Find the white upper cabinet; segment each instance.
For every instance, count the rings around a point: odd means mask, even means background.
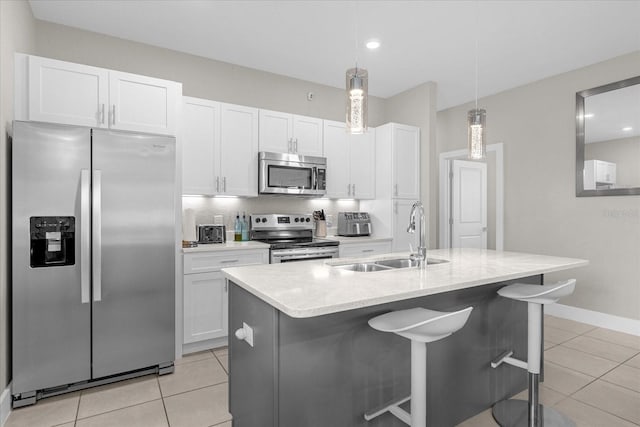
[[[108,90],[109,84],[108,71],[100,68],[37,57],[30,56],[24,59],[27,61],[28,107],[28,116],[25,120],[71,124],[96,127],[108,127]]]
[[[212,101],[187,97],[183,97],[182,124],[182,176],[183,194],[202,195],[213,195],[217,193],[216,184],[218,177],[218,171],[214,167],[215,162],[219,160],[220,122],[220,103]]]
[[[122,130],[171,135],[175,134],[177,117],[176,107],[180,90],[178,90],[179,84],[174,82],[122,72],[109,71],[109,92],[110,96],[111,120],[110,128]]]
[[[183,194],[204,195],[257,196],[258,113],[258,109],[189,97],[183,97]]]
[[[327,196],[331,198],[373,199],[375,195],[375,136],[373,132],[360,135],[351,135],[346,132],[346,123],[324,120],[324,146],[327,159]]]
[[[323,156],[323,123],[322,119],[314,118],[267,110],[260,110],[259,125],[259,150],[264,151],[315,156]]]
[[[416,127],[394,123],[390,123],[376,128],[376,197],[382,199],[387,198],[408,199],[419,200],[420,196],[420,130]]]
[[[48,122],[168,135],[176,135],[177,103],[181,94],[181,87],[180,83],[40,57],[16,54],[16,119]]]
[[[375,198],[375,147],[376,141],[375,136],[375,132],[372,130],[363,134],[357,135],[350,135],[350,164],[352,197],[359,199],[371,199]]]
[[[220,175],[222,179],[222,186],[223,194],[239,196],[257,196],[258,168],[258,109],[249,107],[222,103],[221,114],[220,161]]]
[[[351,197],[350,156],[350,151],[349,136],[346,131],[346,126],[344,123],[324,120],[324,141],[325,155],[327,159],[327,176],[326,180],[327,192],[327,196],[331,198],[341,198],[345,199]]]

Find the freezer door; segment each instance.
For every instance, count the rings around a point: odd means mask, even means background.
[[[89,269],[89,249],[90,133],[89,129],[14,121],[12,148],[12,345],[13,395],[89,379],[91,372]]]
[[[174,360],[175,298],[174,260],[176,248],[175,237],[175,138],[93,130],[93,225],[93,264],[93,323],[93,378],[101,377]]]

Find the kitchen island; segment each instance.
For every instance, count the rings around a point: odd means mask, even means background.
[[[584,260],[488,250],[453,249],[429,251],[429,257],[449,261],[420,268],[391,269],[371,272],[353,271],[339,267],[358,260],[338,259],[222,269],[230,283],[229,306],[229,334],[239,330],[247,337],[243,340],[231,338],[229,352],[230,381],[229,406],[235,426],[309,426],[400,426],[405,425],[388,413],[368,423],[363,417],[363,412],[379,407],[391,399],[409,394],[410,380],[409,341],[398,336],[373,330],[367,323],[370,318],[386,312],[421,306],[433,310],[451,311],[470,306],[475,307],[465,327],[446,339],[430,344],[427,350],[428,393],[427,414],[429,425],[452,426],[488,408],[493,404],[526,388],[526,373],[510,366],[491,369],[488,362],[509,347],[516,356],[526,354],[527,304],[498,297],[496,293],[501,287],[516,282],[543,284],[543,274],[587,265]],[[408,257],[405,253],[379,256],[375,260]]]

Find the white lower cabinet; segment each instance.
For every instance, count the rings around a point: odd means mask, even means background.
[[[227,336],[227,299],[228,291],[226,281],[221,272],[184,275],[184,335],[183,340],[185,344]]]
[[[339,251],[339,257],[361,257],[385,254],[391,252],[392,244],[391,239],[387,240],[380,240],[367,242],[347,243],[343,241],[340,242]]]
[[[224,345],[228,332],[228,289],[227,282],[220,270],[226,267],[233,267],[268,263],[268,249],[256,249],[202,252],[184,254],[183,301],[183,354]]]

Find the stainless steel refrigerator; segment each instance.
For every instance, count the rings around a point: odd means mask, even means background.
[[[130,377],[152,370],[163,373],[172,371],[175,351],[175,206],[175,138],[29,122],[14,122],[12,149],[12,351],[14,407],[34,403],[37,398],[114,379],[109,377],[126,373]]]

